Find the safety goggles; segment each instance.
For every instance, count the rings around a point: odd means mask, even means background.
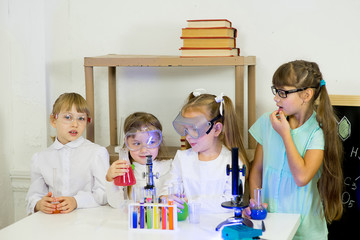
[[[59,113],[54,116],[55,118],[56,119],[66,124],[71,124],[76,118],[76,121],[80,124],[92,123],[91,122],[91,118],[86,116],[88,115],[86,114],[81,114],[63,113]]]
[[[132,129],[126,133],[125,138],[125,143],[128,149],[132,151],[137,151],[145,147],[145,148],[152,149],[157,147],[161,144],[162,138],[162,134],[160,130],[150,130],[146,129],[144,130]]]
[[[173,125],[177,133],[182,136],[190,135],[192,138],[196,139],[201,137],[204,135],[209,133],[212,129],[214,125],[215,121],[222,117],[219,115],[213,119],[209,121],[208,121],[204,115],[202,115],[192,118],[185,118],[181,115],[181,111],[177,116],[173,122]]]

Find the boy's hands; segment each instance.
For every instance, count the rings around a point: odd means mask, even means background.
[[[58,210],[62,213],[68,213],[72,211],[77,208],[77,203],[75,198],[73,197],[58,197],[57,196],[56,201],[59,202],[56,206],[57,210]]]
[[[56,209],[56,205],[51,203],[54,202],[54,198],[50,197],[52,196],[52,193],[50,192],[48,192],[48,194],[42,198],[42,199],[37,202],[35,208],[35,212],[40,211],[41,211],[48,214],[52,214],[55,209]]]
[[[129,166],[126,160],[116,160],[110,167],[108,170],[106,177],[106,180],[109,182],[113,181],[114,178],[118,176],[122,176],[123,175],[129,171]]]

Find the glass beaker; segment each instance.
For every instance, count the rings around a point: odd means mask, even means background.
[[[173,184],[174,197],[175,196],[179,198],[184,201],[183,205],[184,207],[183,209],[179,208],[178,209],[177,217],[178,221],[182,221],[186,220],[186,219],[188,215],[188,207],[187,203],[184,199],[185,197],[184,186],[182,181],[178,181]]]
[[[251,218],[255,220],[261,220],[265,219],[267,215],[267,211],[265,207],[262,204],[262,198],[261,200],[262,194],[262,190],[261,188],[258,188],[254,189],[254,195],[255,205],[251,210]]]
[[[59,197],[59,186],[57,176],[57,168],[53,168],[53,183],[52,196],[50,196],[54,198]],[[56,214],[60,213],[60,209],[59,211],[56,207],[51,214]],[[56,201],[58,202],[52,202],[52,204],[56,205],[60,203],[60,202]]]
[[[115,185],[120,186],[128,186],[136,184],[136,180],[129,160],[129,156],[128,149],[126,148],[121,148],[119,152],[119,159],[126,160],[129,166],[128,171],[128,172],[121,176],[119,176],[115,177],[114,182]]]

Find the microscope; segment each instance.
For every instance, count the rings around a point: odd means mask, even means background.
[[[143,178],[147,179],[146,180],[146,185],[144,188],[146,198],[151,198],[153,203],[155,200],[156,202],[156,189],[154,183],[154,178],[155,176],[157,180],[159,177],[159,173],[154,174],[152,170],[153,165],[152,160],[152,155],[147,155],[146,158],[147,162],[146,163],[146,172],[143,172]]]
[[[242,202],[243,194],[243,184],[240,178],[240,172],[245,177],[246,168],[244,164],[241,169],[239,169],[238,156],[238,148],[232,148],[232,168],[228,163],[226,170],[227,175],[232,174],[232,192],[233,198],[231,201],[223,202],[221,205],[222,207],[230,209],[234,209],[234,216],[229,218],[221,223],[216,227],[216,231],[219,231],[223,227],[229,225],[237,225],[241,224],[249,227],[253,227],[253,223],[248,219],[242,217],[242,210],[248,206]]]

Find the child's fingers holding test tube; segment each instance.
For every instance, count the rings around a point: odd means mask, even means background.
[[[184,209],[185,207],[184,208],[184,203],[187,202],[187,198],[181,198],[174,195],[174,202],[177,206],[178,210],[176,211],[180,212],[180,209]]]

